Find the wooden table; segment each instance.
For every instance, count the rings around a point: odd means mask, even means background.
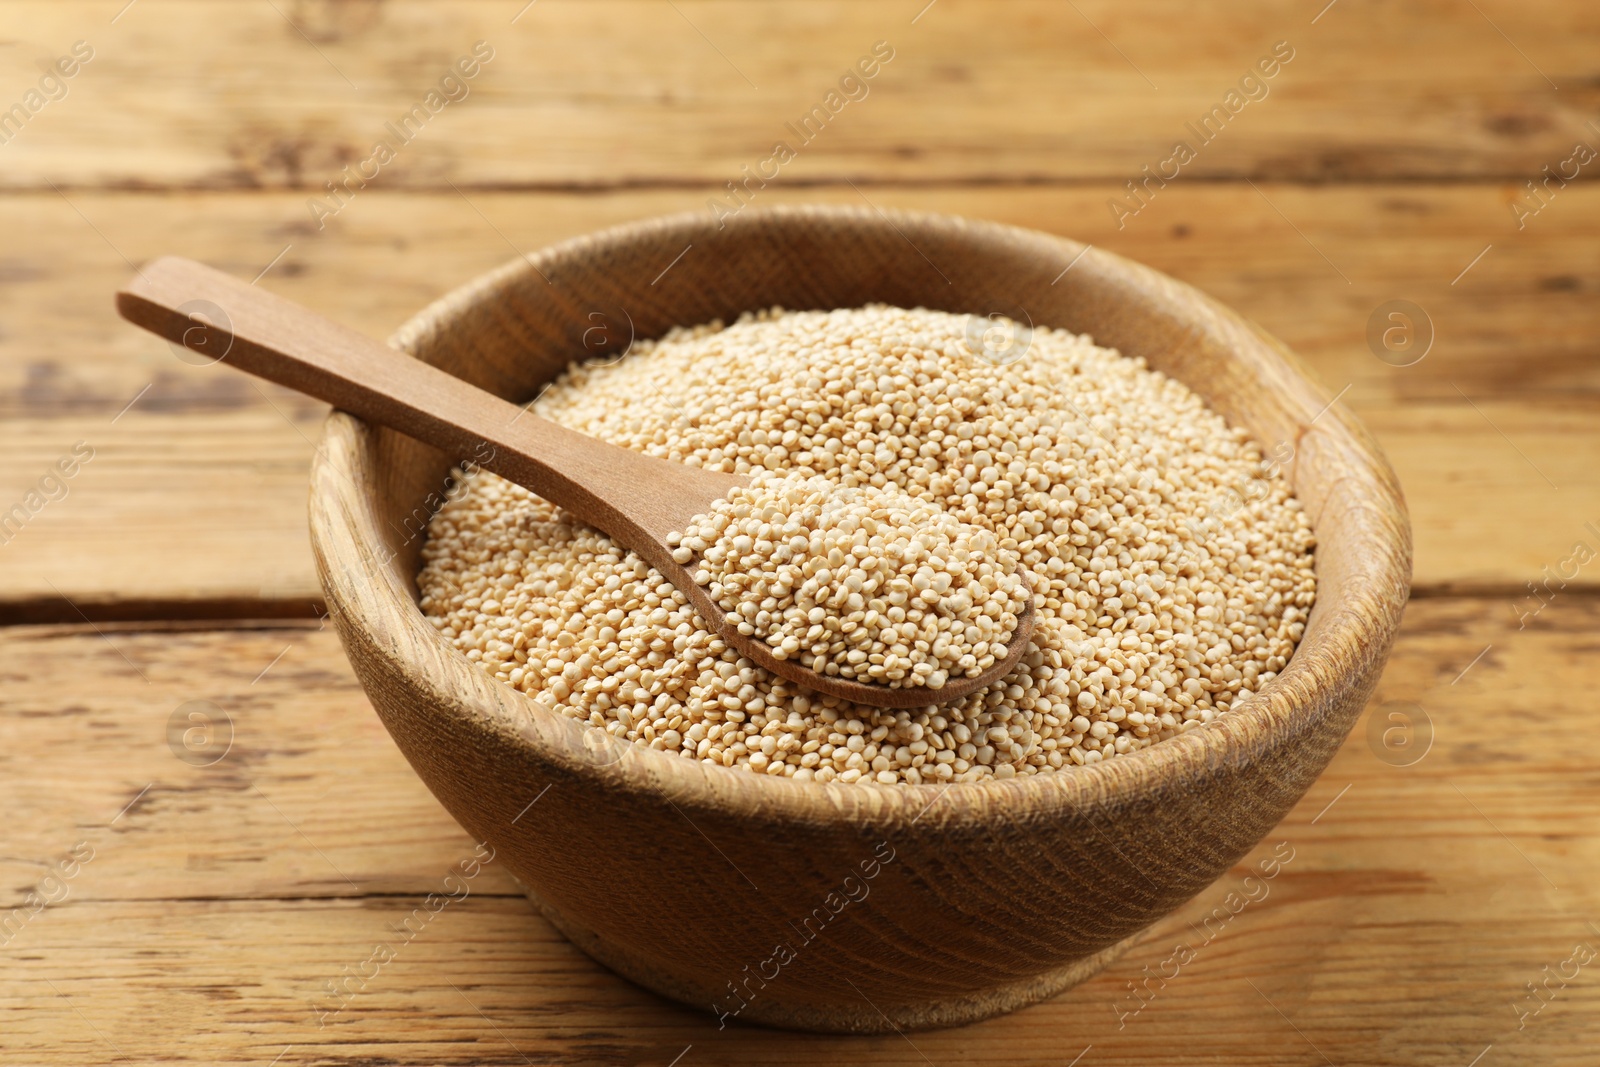
[[[1175,3],[925,1],[767,3],[539,0],[206,3],[163,0],[10,0],[0,11],[0,108],[24,104],[0,150],[0,509],[23,507],[0,537],[0,799],[0,1060],[9,1063],[942,1064],[1594,1064],[1600,1031],[1600,760],[1596,756],[1600,546],[1600,194],[1573,146],[1600,148],[1600,8],[1579,2]],[[1070,234],[1204,287],[1283,338],[1384,443],[1405,484],[1417,532],[1416,583],[1403,634],[1372,707],[1318,786],[1253,856],[1096,978],[1044,1005],[965,1029],[859,1040],[728,1028],[618,980],[557,937],[492,864],[335,1013],[324,986],[360,968],[474,847],[414,777],[370,711],[320,610],[304,529],[306,474],[323,409],[222,368],[195,366],[113,317],[109,295],[141,260],[169,251],[204,259],[381,336],[430,299],[521,252],[622,220],[699,209],[757,163],[877,40],[895,49],[891,59],[753,202],[843,202],[955,212]],[[494,56],[334,215],[311,206],[482,39]],[[1281,40],[1294,54],[1172,179],[1127,194]],[[1433,340],[1423,360],[1410,358],[1380,307],[1399,299],[1424,309]],[[1277,847],[1294,855],[1266,893],[1221,923],[1252,865]],[[70,78],[40,80],[80,40],[93,52]],[[1174,978],[1146,983],[1182,945],[1193,955]]]

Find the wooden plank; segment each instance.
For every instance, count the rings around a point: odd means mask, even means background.
[[[1105,207],[1116,186],[967,188],[775,189],[766,204],[820,202],[962,214],[1066,235],[1136,259],[1198,286],[1259,322],[1292,345],[1334,392],[1353,383],[1351,402],[1446,402],[1521,395],[1556,402],[1600,394],[1600,353],[1596,349],[1600,188],[1570,187],[1520,233],[1505,212],[1505,190],[1491,183],[1309,187],[1176,182],[1120,228]],[[267,404],[247,380],[184,364],[165,343],[130,328],[115,316],[109,297],[139,262],[164,253],[190,254],[245,278],[264,274],[261,283],[373,334],[384,335],[432,298],[525,251],[644,216],[702,210],[709,188],[590,194],[412,194],[371,190],[319,232],[303,216],[303,200],[293,194],[28,194],[0,202],[0,223],[9,240],[0,253],[0,413],[7,415],[116,414],[142,386],[155,383],[138,412],[230,411]],[[1432,350],[1413,366],[1391,366],[1369,348],[1368,323],[1379,306],[1396,299],[1416,301],[1427,314],[1435,335]]]
[[[1135,179],[1186,140],[1197,150],[1185,176],[1312,180],[1495,176],[1519,183],[1566,159],[1600,111],[1594,56],[1600,52],[1600,16],[1590,4],[1532,6],[1481,0],[1480,15],[1442,0],[1399,6],[1348,0],[1326,11],[1263,0],[1195,4],[976,0],[766,3],[545,0],[523,12],[525,0],[220,5],[199,0],[144,0],[119,17],[122,0],[20,0],[7,4],[9,49],[0,52],[6,106],[23,99],[48,65],[82,39],[95,57],[5,145],[4,187],[103,186],[226,188],[291,187],[319,192],[348,165],[372,158],[375,143],[482,39],[495,51],[460,101],[443,107],[374,179],[387,188],[606,186],[667,182],[723,183],[770,158],[775,140],[789,141],[799,156],[783,167],[784,181],[863,180],[886,182]],[[878,40],[894,48],[894,59],[807,144],[788,132]],[[1294,56],[1208,143],[1188,132],[1281,40]]]
[[[1094,979],[1050,1002],[966,1029],[867,1039],[800,1036],[734,1026],[654,998],[593,964],[554,934],[492,863],[332,1017],[322,984],[354,972],[474,846],[425,792],[367,708],[330,632],[306,628],[191,630],[137,626],[17,628],[0,645],[0,790],[10,827],[0,871],[7,911],[82,843],[94,854],[0,950],[0,1049],[8,1062],[79,1064],[131,1060],[243,1064],[326,1062],[656,1064],[805,1064],[817,1062],[1039,1064],[1117,1064],[1184,1061],[1249,1065],[1469,1063],[1492,1044],[1492,1062],[1590,1063],[1600,997],[1586,967],[1520,1028],[1517,1010],[1532,1011],[1525,985],[1561,968],[1579,942],[1600,948],[1600,852],[1589,823],[1600,792],[1582,736],[1596,712],[1587,674],[1600,632],[1600,599],[1558,600],[1525,631],[1506,627],[1499,601],[1459,599],[1414,603],[1371,710],[1319,783],[1259,850]],[[206,768],[176,759],[165,730],[172,711],[195,699],[212,701],[233,719],[233,748]],[[1244,881],[1273,850],[1293,856],[1274,880]],[[1257,897],[1224,923],[1214,915],[1232,893]],[[1394,710],[1408,711],[1411,730],[1395,733]]]
[[[381,337],[423,303],[515,254],[628,219],[697,207],[696,192],[661,190],[607,194],[367,194],[319,235],[297,219],[300,198],[287,194],[36,194],[0,202],[0,323],[0,508],[19,501],[80,440],[96,457],[0,551],[0,616],[77,621],[69,599],[96,618],[137,616],[153,608],[195,615],[304,613],[318,596],[304,534],[305,472],[323,409],[220,367],[194,367],[115,317],[109,296],[141,259],[181,252],[249,277],[273,264],[261,283]],[[1414,512],[1420,589],[1518,589],[1567,555],[1597,511],[1600,369],[1594,247],[1600,239],[1600,191],[1574,186],[1524,233],[1505,236],[1494,186],[1437,186],[1310,188],[1193,183],[1175,187],[1121,231],[1101,209],[1110,189],[872,189],[871,204],[990,218],[1067,234],[1143,261],[1203,287],[1287,340],[1329,390],[1365,418],[1395,461]],[[1420,302],[1436,325],[1435,349],[1416,366],[1394,367],[1376,358],[1365,337],[1373,309],[1398,296]],[[772,201],[863,202],[856,190],[835,188],[777,193]],[[1452,285],[1485,243],[1495,247]]]

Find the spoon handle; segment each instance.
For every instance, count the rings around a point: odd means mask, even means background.
[[[287,300],[197,262],[179,257],[164,257],[149,263],[116,299],[120,315],[147,330],[240,369],[327,402],[371,422],[386,426],[516,481],[595,526],[626,537],[619,525],[641,526],[657,537],[666,531],[652,528],[677,516],[658,516],[640,497],[641,486],[674,482],[673,464],[612,445],[555,424],[452,375]]]

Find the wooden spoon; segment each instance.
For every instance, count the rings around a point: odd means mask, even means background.
[[[140,327],[263,378],[284,385],[458,456],[489,456],[478,465],[528,488],[631,549],[681,591],[701,618],[732,649],[772,673],[812,690],[869,706],[922,707],[960,699],[1007,676],[1028,648],[1035,622],[1031,597],[1021,614],[1004,658],[976,678],[952,678],[938,689],[865,683],[817,673],[795,661],[777,658],[759,637],[741,635],[686,566],[675,562],[665,535],[682,529],[747,479],[643,455],[568,429],[287,300],[191,260],[165,256],[147,265],[117,299],[119,314]]]

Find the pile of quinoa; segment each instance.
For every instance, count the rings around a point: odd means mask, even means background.
[[[825,476],[802,477],[762,473],[691,522],[686,532],[668,534],[676,562],[695,565],[694,576],[742,635],[759,637],[780,660],[795,657],[817,674],[892,687],[942,688],[950,676],[977,677],[1004,657],[1028,598],[1015,550],[1002,550],[990,529],[963,524],[934,504],[890,488],[839,486]]]
[[[814,694],[742,660],[705,626],[674,587],[632,553],[527,490],[481,470],[457,471],[458,483],[430,524],[419,580],[422,610],[441,634],[486,672],[561,712],[638,744],[745,771],[820,781],[902,783],[968,781],[1047,772],[1129,753],[1213,720],[1272,680],[1293,653],[1314,600],[1313,537],[1303,510],[1245,432],[1230,428],[1187,387],[1083,336],[1036,326],[1022,358],[998,366],[969,344],[964,315],[874,306],[822,312],[766,312],[674,331],[613,363],[576,365],[536,400],[535,412],[614,444],[687,464],[742,474],[780,473],[907,495],[968,526],[982,528],[1025,569],[1037,619],[1032,648],[1007,679],[956,702],[914,710],[877,709]]]

